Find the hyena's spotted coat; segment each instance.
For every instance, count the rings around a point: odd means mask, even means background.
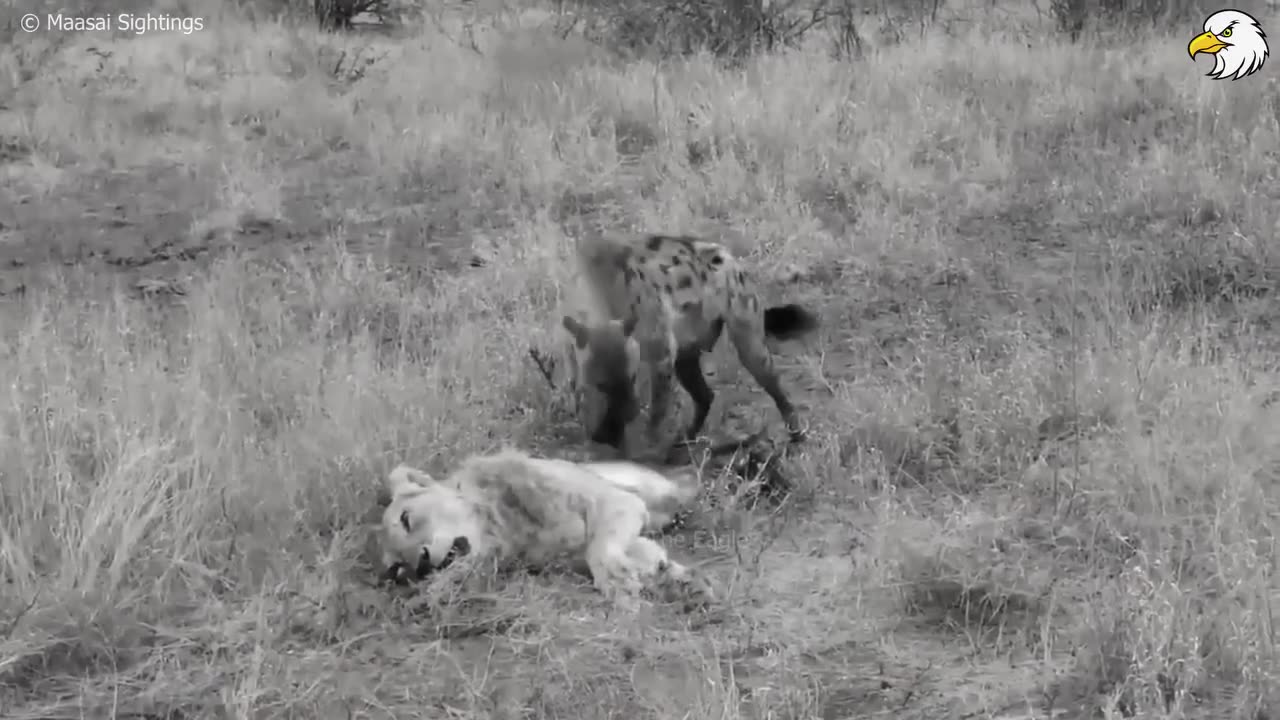
[[[799,416],[782,387],[764,337],[792,339],[817,328],[817,319],[808,309],[792,304],[762,309],[753,279],[724,245],[690,236],[647,235],[638,237],[583,240],[577,248],[579,298],[576,314],[563,316],[563,325],[572,337],[574,360],[571,364],[576,390],[601,392],[606,409],[591,439],[622,451],[626,426],[640,414],[635,385],[640,363],[648,363],[651,371],[651,407],[647,433],[651,442],[668,414],[673,374],[695,403],[694,417],[681,440],[692,440],[701,431],[715,396],[701,371],[701,354],[711,350],[726,327],[741,363],[774,401],[794,442],[804,438]]]

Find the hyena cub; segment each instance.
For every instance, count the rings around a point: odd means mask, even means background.
[[[577,248],[579,306],[575,315],[564,315],[563,325],[572,337],[574,361],[570,363],[576,391],[598,391],[605,400],[605,410],[591,438],[624,453],[625,427],[640,414],[635,385],[640,363],[648,363],[651,375],[651,405],[647,436],[652,443],[669,410],[672,375],[677,378],[695,405],[694,417],[681,440],[687,443],[700,433],[715,397],[702,372],[700,356],[714,347],[726,325],[740,361],[760,386],[769,394],[782,416],[793,442],[804,439],[798,413],[783,390],[764,336],[786,339],[798,338],[817,327],[816,315],[795,303],[763,309],[751,277],[724,245],[692,237],[655,235],[637,237],[583,240]]]

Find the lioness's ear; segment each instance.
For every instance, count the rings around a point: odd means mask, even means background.
[[[402,495],[411,494],[424,490],[435,481],[429,474],[403,464],[401,464],[391,471],[385,481],[386,488],[390,493],[393,499]]]
[[[562,322],[564,327],[573,337],[578,348],[582,349],[586,347],[589,337],[587,329],[578,319],[568,315],[564,315]]]

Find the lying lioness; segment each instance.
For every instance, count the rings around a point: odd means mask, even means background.
[[[446,480],[437,482],[426,473],[401,464],[385,479],[392,499],[383,516],[383,557],[387,577],[400,582],[410,575],[418,580],[456,561],[481,559],[518,560],[535,569],[565,555],[590,574],[596,588],[609,597],[635,596],[644,588],[669,598],[676,591],[701,604],[711,599],[710,588],[699,574],[669,558],[664,548],[641,533],[660,531],[694,500],[699,489],[691,472],[670,477],[631,462],[577,463],[563,460],[534,458],[513,449],[492,455],[471,457]]]

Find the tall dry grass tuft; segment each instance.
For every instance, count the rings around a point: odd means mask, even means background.
[[[816,46],[752,58],[729,70],[710,58],[624,62],[575,38],[561,39],[523,10],[471,27],[474,49],[451,19],[392,38],[333,35],[222,13],[200,34],[27,39],[0,49],[0,73],[19,87],[0,115],[7,200],[0,207],[0,250],[26,294],[5,299],[0,375],[9,381],[0,414],[0,703],[8,717],[228,717],[438,714],[479,716],[830,717],[1263,717],[1276,713],[1280,666],[1271,637],[1276,469],[1274,299],[1280,111],[1269,75],[1215,84],[1163,34],[1092,47],[982,24],[971,34],[928,32],[846,63]],[[467,454],[510,444],[571,456],[583,448],[526,351],[549,346],[572,239],[612,229],[707,230],[731,239],[768,279],[785,267],[824,316],[820,342],[779,350],[779,361],[815,423],[812,442],[784,462],[801,491],[780,504],[743,508],[726,478],[709,477],[705,512],[666,544],[724,584],[729,599],[713,617],[689,617],[659,605],[621,617],[573,575],[507,576],[450,605],[376,591],[367,540],[381,474],[402,461],[445,473]],[[772,412],[723,348],[713,356],[719,425],[761,425]],[[174,299],[138,298],[131,288],[140,277],[183,292]],[[84,267],[45,268],[48,257]]]

